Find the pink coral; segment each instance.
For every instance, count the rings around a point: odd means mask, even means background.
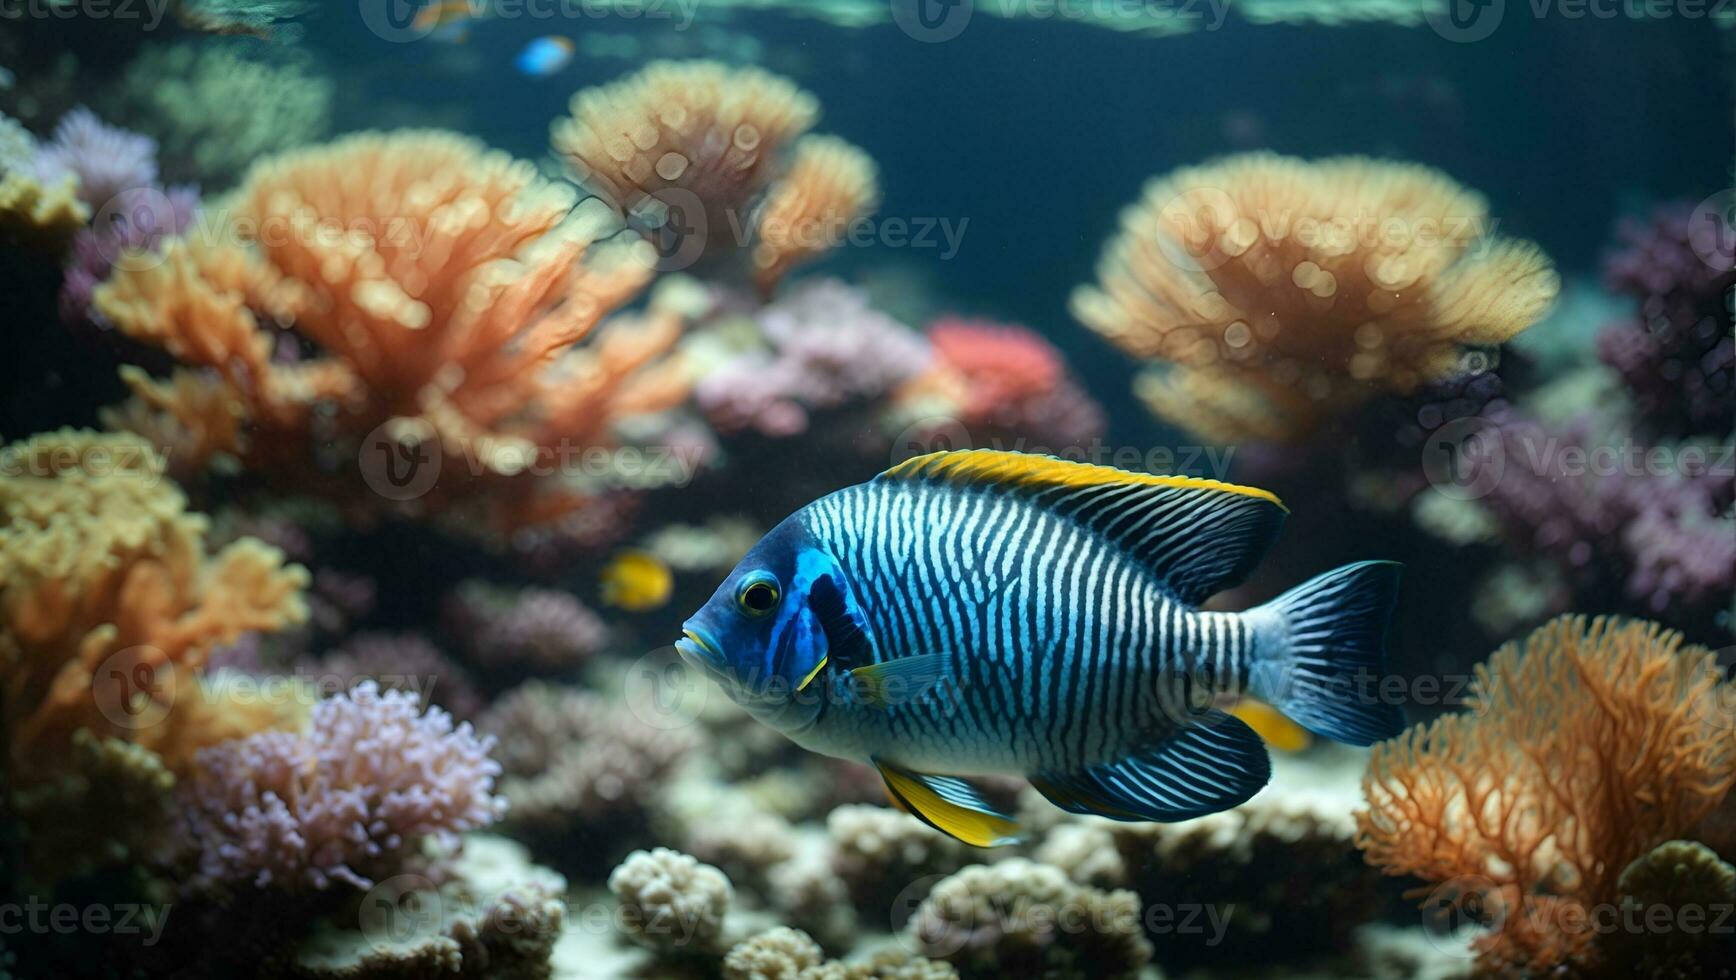
[[[420,713],[416,697],[404,692],[381,690],[367,680],[351,691],[316,704],[306,731],[264,733],[202,751],[194,775],[183,788],[182,842],[198,857],[197,887],[244,883],[325,889],[336,883],[365,888],[405,857],[411,846],[427,837],[451,844],[459,833],[488,825],[504,814],[506,802],[492,791],[501,767],[488,756],[494,739],[474,734],[468,722],[454,727],[451,716],[436,707]]]
[[[935,393],[955,403],[959,420],[978,441],[1018,440],[1020,449],[1040,448],[1057,452],[1086,445],[1102,436],[1106,422],[1102,410],[1069,376],[1061,353],[1037,332],[1024,326],[945,316],[928,326],[928,338],[937,355],[935,369],[917,390]]]
[[[922,338],[889,316],[871,307],[864,293],[836,280],[822,279],[804,282],[758,314],[758,327],[773,351],[745,354],[703,377],[694,391],[700,408],[711,422],[726,433],[752,429],[776,438],[798,434],[808,429],[810,412],[873,401],[920,374],[928,365],[932,354]]]

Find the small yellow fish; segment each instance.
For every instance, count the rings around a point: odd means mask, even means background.
[[[1244,697],[1228,712],[1251,727],[1266,744],[1277,750],[1288,753],[1298,753],[1307,749],[1312,741],[1309,732],[1274,708],[1260,701]]]
[[[604,603],[631,612],[645,612],[661,607],[669,600],[673,587],[673,574],[668,565],[656,556],[644,551],[631,550],[618,553],[604,568],[601,575],[601,596]]]

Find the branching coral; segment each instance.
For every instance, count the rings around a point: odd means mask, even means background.
[[[790,167],[771,192],[755,225],[756,238],[752,254],[755,282],[763,297],[772,294],[785,275],[795,266],[828,250],[843,240],[850,223],[873,212],[879,199],[875,164],[866,153],[839,138],[815,135],[803,137],[797,144]]]
[[[350,692],[319,702],[305,731],[263,733],[201,751],[183,793],[183,844],[199,857],[196,887],[255,885],[323,889],[339,883],[368,888],[378,876],[389,875],[424,838],[455,845],[458,833],[489,825],[505,811],[506,801],[492,792],[500,767],[488,757],[493,739],[474,735],[467,722],[454,727],[451,717],[436,707],[423,712],[413,694],[381,690],[366,680]]]
[[[181,187],[161,191],[154,187],[138,187],[121,192],[104,212],[105,221],[97,226],[81,230],[74,236],[64,275],[59,305],[62,322],[76,329],[92,319],[91,301],[95,288],[112,273],[115,262],[131,249],[135,261],[151,262],[164,238],[184,233],[194,222],[200,199],[195,188]]]
[[[1679,836],[1717,806],[1736,781],[1736,733],[1728,713],[1729,690],[1707,649],[1683,645],[1680,636],[1647,622],[1563,617],[1541,627],[1522,644],[1508,644],[1477,670],[1466,714],[1450,715],[1375,747],[1363,788],[1370,808],[1357,814],[1358,842],[1369,862],[1392,874],[1412,874],[1434,884],[1437,897],[1481,903],[1492,929],[1476,943],[1483,966],[1545,972],[1563,964],[1591,965],[1597,957],[1590,915],[1618,900],[1622,870],[1660,843]]]
[[[585,185],[659,242],[670,261],[689,262],[733,252],[747,244],[749,208],[778,175],[781,151],[811,126],[819,113],[815,98],[783,78],[752,68],[737,69],[709,61],[656,62],[617,82],[576,93],[571,104],[571,117],[557,121],[552,129],[552,145]]]
[[[1312,162],[1260,153],[1179,171],[1149,184],[1141,201],[1122,214],[1122,231],[1110,242],[1098,267],[1099,283],[1076,291],[1071,305],[1078,319],[1133,355],[1169,364],[1147,371],[1139,394],[1164,418],[1216,440],[1300,438],[1337,411],[1382,390],[1404,392],[1455,372],[1464,346],[1500,344],[1541,317],[1558,291],[1558,278],[1539,249],[1527,243],[1487,238],[1488,210],[1482,198],[1426,167],[1361,158],[1335,158]]]
[[[15,169],[0,173],[0,245],[17,244],[29,249],[55,255],[62,251],[78,231],[84,228],[90,217],[89,209],[78,199],[76,181],[69,177],[46,186],[30,174]]]
[[[171,767],[179,768],[201,744],[239,733],[222,725],[223,706],[196,689],[195,680],[210,649],[250,630],[274,631],[306,617],[300,594],[306,572],[283,564],[280,552],[247,538],[210,555],[204,544],[206,520],[185,510],[185,498],[162,474],[162,459],[138,438],[61,429],[0,450],[0,663],[4,663],[4,715],[14,767],[25,770],[45,766],[64,755],[77,728],[125,738],[162,753]]]
[[[592,494],[559,478],[571,453],[611,442],[614,419],[675,404],[687,395],[681,366],[658,359],[680,336],[680,317],[659,308],[605,328],[592,343],[571,350],[645,283],[650,265],[634,247],[597,258],[592,234],[567,219],[572,197],[528,165],[446,132],[411,131],[387,135],[367,134],[266,160],[254,167],[221,227],[247,242],[170,241],[160,261],[122,269],[96,293],[96,307],[126,335],[162,346],[185,363],[214,370],[227,397],[187,404],[176,389],[140,383],[140,393],[180,419],[225,406],[245,419],[238,445],[210,447],[238,454],[249,470],[324,492],[361,509],[395,504],[416,513],[448,510],[461,501],[478,509],[477,522],[496,529],[547,522],[584,505]],[[277,323],[287,323],[321,355],[285,363],[272,357]],[[307,455],[316,443],[332,448],[326,477],[315,476]]]

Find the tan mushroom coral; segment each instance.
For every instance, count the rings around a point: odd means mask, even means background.
[[[774,187],[758,219],[753,256],[755,282],[763,296],[769,296],[785,275],[795,266],[825,252],[844,240],[850,223],[873,212],[879,200],[876,165],[866,153],[846,141],[830,136],[810,135],[798,142],[789,170]]]
[[[645,229],[701,236],[701,251],[715,255],[745,244],[742,236],[730,233],[746,221],[747,209],[775,178],[781,166],[780,152],[813,124],[819,113],[816,99],[784,78],[753,68],[734,68],[711,61],[658,61],[614,83],[580,91],[571,100],[571,115],[552,126],[552,144],[585,185]]]
[[[256,166],[215,224],[223,238],[169,241],[159,261],[125,261],[95,296],[96,306],[126,335],[162,346],[185,364],[216,373],[230,399],[227,413],[206,382],[129,379],[142,401],[202,437],[189,441],[239,456],[245,467],[364,508],[393,504],[417,514],[486,501],[481,523],[499,529],[552,519],[586,504],[588,496],[547,473],[559,455],[609,443],[621,415],[662,409],[686,397],[685,367],[666,357],[683,327],[679,317],[658,308],[598,329],[606,316],[638,294],[652,273],[646,245],[600,246],[598,224],[575,217],[571,190],[538,176],[534,167],[454,134],[434,130],[361,135],[267,159]],[[375,431],[444,461],[442,479],[425,493],[394,501],[366,492],[365,442]],[[275,358],[284,326],[318,352],[314,357]],[[315,445],[330,447],[335,466],[309,466]]]
[[[1540,319],[1559,290],[1559,279],[1541,251],[1529,243],[1492,238],[1486,201],[1446,176],[1423,166],[1355,157],[1308,161],[1255,152],[1179,171],[1149,183],[1139,203],[1127,209],[1098,266],[1098,283],[1075,291],[1071,307],[1081,321],[1131,354],[1154,362],[1138,391],[1159,416],[1214,440],[1301,438],[1335,413],[1378,392],[1405,392],[1456,372],[1466,348],[1500,344]]]

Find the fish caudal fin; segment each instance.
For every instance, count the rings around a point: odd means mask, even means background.
[[[1405,723],[1400,707],[1380,701],[1380,678],[1384,669],[1384,637],[1397,594],[1402,567],[1397,562],[1369,561],[1344,566],[1310,580],[1246,614],[1256,631],[1258,656],[1250,671],[1250,692],[1312,732],[1342,743],[1363,746],[1398,735]]]

